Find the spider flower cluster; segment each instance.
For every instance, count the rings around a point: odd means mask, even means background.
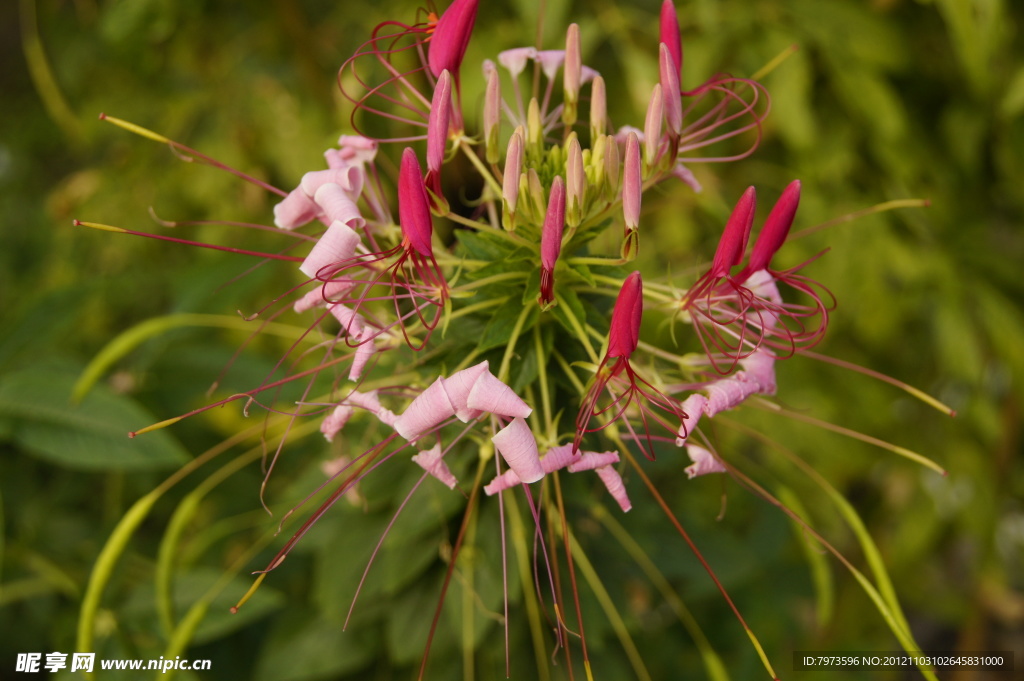
[[[564,512],[551,500],[561,476],[594,473],[595,488],[627,513],[646,479],[642,458],[671,457],[689,477],[737,471],[702,427],[717,415],[776,394],[775,364],[798,355],[823,339],[834,302],[826,288],[794,269],[772,267],[797,215],[801,182],[787,184],[748,248],[755,222],[756,192],[752,186],[738,198],[710,261],[683,290],[632,266],[646,244],[642,197],[654,186],[662,193],[702,191],[691,166],[740,160],[756,150],[769,104],[766,90],[755,80],[717,74],[691,90],[682,89],[683,52],[672,0],[663,3],[656,57],[660,69],[642,120],[611,122],[606,101],[623,89],[583,63],[579,28],[569,25],[563,46],[510,48],[475,66],[464,62],[478,13],[478,0],[455,0],[442,14],[415,25],[390,20],[378,26],[338,73],[341,91],[353,104],[353,129],[324,153],[326,167],[310,169],[274,207],[274,225],[310,246],[305,254],[238,252],[293,262],[297,284],[254,317],[253,324],[294,314],[305,331],[262,384],[192,413],[241,398],[293,419],[316,419],[327,442],[343,443],[347,455],[328,467],[333,491],[262,572],[276,568],[312,525],[380,466],[420,468],[420,484],[439,484],[478,503],[500,503],[505,494],[521,494],[536,529],[534,563],[538,595],[548,603],[556,645],[568,647],[567,613],[544,515]],[[675,348],[650,337],[651,319],[671,326]],[[482,92],[463,93],[467,68],[482,68]],[[293,404],[264,398],[294,384],[300,396]],[[481,116],[462,103],[482,101]]]

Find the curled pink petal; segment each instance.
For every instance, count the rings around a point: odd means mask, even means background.
[[[639,339],[639,329],[642,317],[642,279],[639,271],[634,271],[624,281],[613,309],[610,326],[609,337],[608,357],[628,357],[636,350]]]
[[[365,225],[365,221],[358,207],[346,191],[339,185],[335,183],[327,183],[320,186],[316,191],[313,198],[320,207],[330,222],[336,221],[344,223],[354,229],[362,229]]]
[[[432,258],[432,221],[428,196],[422,177],[421,167],[414,151],[407,147],[403,152],[399,173],[398,190],[399,222],[404,236],[403,244],[414,249],[421,255],[428,258]]]
[[[483,488],[486,495],[491,496],[497,493],[520,485],[522,482],[514,470],[508,469],[499,476],[497,476]]]
[[[710,418],[718,413],[731,409],[739,405],[749,397],[760,391],[757,383],[753,381],[748,381],[738,374],[731,377],[719,380],[709,384],[705,388],[708,394],[708,401],[705,407],[705,412]]]
[[[520,175],[524,159],[523,140],[521,131],[517,129],[510,138],[507,150],[503,179],[503,190],[502,195],[504,203],[510,213],[515,213],[518,201]]]
[[[752,185],[743,194],[732,211],[716,250],[711,270],[711,276],[717,279],[726,276],[731,268],[742,260],[746,247],[754,215],[756,203],[756,191]]]
[[[624,484],[618,471],[613,466],[608,466],[596,469],[596,472],[603,482],[611,495],[619,505],[623,512],[628,512],[631,508],[631,503],[628,497]]]
[[[540,461],[536,441],[526,422],[521,418],[514,418],[506,427],[496,433],[491,439],[497,449],[511,469],[516,472],[521,481],[528,484],[540,480],[545,473]]]
[[[725,467],[722,464],[711,452],[704,448],[694,444],[686,445],[687,454],[694,463],[684,469],[690,479],[710,473],[722,473],[727,472]]]
[[[420,466],[429,474],[447,486],[451,489],[455,488],[457,480],[443,460],[440,443],[428,450],[421,451],[411,457],[412,461],[416,463]]]
[[[306,224],[314,220],[321,210],[316,203],[299,188],[292,191],[281,201],[274,206],[274,222],[277,227],[287,230],[291,230]]]
[[[455,373],[446,379],[440,379],[449,401],[455,409],[455,416],[465,423],[477,418],[484,412],[479,409],[473,409],[468,406],[469,396],[475,384],[482,375],[488,372],[488,363],[486,360],[478,364]]]
[[[573,455],[572,448],[572,442],[564,445],[554,447],[549,449],[541,459],[541,465],[546,475],[570,466],[578,457]]]
[[[325,305],[330,301],[336,300],[355,287],[355,283],[347,279],[333,279],[309,291],[293,305],[294,312],[301,313],[317,307]]]
[[[617,452],[608,451],[603,453],[589,452],[582,452],[582,456],[568,466],[569,472],[574,473],[590,470],[594,470],[613,465],[618,463],[620,459]]]
[[[698,423],[701,417],[705,412],[708,400],[704,395],[697,393],[693,393],[684,400],[681,405],[681,409],[687,416],[680,425],[675,443],[678,446],[684,446],[688,437],[692,434]]]
[[[490,413],[511,418],[528,418],[532,412],[532,408],[526,403],[508,386],[486,370],[475,382],[467,400],[467,406],[471,409],[477,409]]]
[[[447,397],[441,378],[438,379],[414,399],[404,412],[395,419],[394,428],[403,438],[409,441],[413,441],[419,437],[455,415],[456,410]]]
[[[674,166],[671,172],[672,175],[686,183],[693,191],[698,193],[702,191],[702,186],[693,173],[684,164],[680,159]]]
[[[566,55],[564,50],[544,50],[536,52],[536,58],[548,80],[552,80],[565,61]]]
[[[799,180],[795,180],[787,186],[767,217],[764,227],[759,235],[752,252],[749,263],[749,269],[754,272],[767,268],[772,258],[786,240],[798,207],[800,196],[801,184]]]
[[[358,381],[361,377],[366,365],[376,350],[375,344],[373,339],[375,332],[363,326],[355,336],[360,342],[356,347],[355,352],[348,377],[350,381]]]
[[[328,442],[332,442],[335,436],[341,431],[353,414],[353,410],[350,406],[344,405],[338,405],[329,415],[325,417],[321,423],[320,429],[325,438]]]
[[[312,279],[319,277],[325,278],[335,273],[331,271],[330,266],[339,264],[353,257],[356,249],[360,242],[360,237],[351,227],[340,221],[334,221],[320,238],[300,266],[299,270]]]
[[[434,76],[438,78],[444,70],[457,74],[469,43],[477,12],[478,0],[454,0],[438,20],[428,47],[428,65]]]
[[[351,165],[346,165],[339,168],[307,172],[303,177],[300,183],[302,191],[311,198],[315,196],[317,190],[322,186],[329,183],[334,183],[342,188],[350,200],[355,201],[362,191],[365,174],[361,168]]]
[[[378,147],[378,141],[359,135],[348,135],[342,134],[338,140],[340,157],[345,162],[351,164],[372,162],[376,155]]]
[[[339,303],[335,303],[328,308],[333,316],[341,325],[342,330],[349,336],[353,338],[358,338],[363,332],[363,327],[365,323],[362,315],[348,307]]]
[[[774,366],[775,358],[766,351],[759,349],[739,361],[747,381],[757,384],[759,394],[774,395],[777,389]]]

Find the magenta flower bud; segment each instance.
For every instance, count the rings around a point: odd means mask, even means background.
[[[627,232],[637,229],[641,210],[642,182],[642,165],[640,155],[640,147],[637,135],[631,132],[627,138],[623,171],[622,201],[625,224]]]
[[[604,136],[607,126],[607,110],[605,80],[600,76],[596,76],[593,81],[591,87],[590,120],[591,146],[595,145],[597,140]]]
[[[454,489],[457,483],[457,480],[448,467],[442,458],[442,453],[440,444],[435,444],[433,448],[419,452],[411,457],[411,460],[422,468],[430,475],[444,484],[450,489]]]
[[[726,469],[718,459],[708,450],[697,445],[690,444],[686,446],[687,454],[694,463],[684,469],[690,479],[703,475],[711,473],[722,473],[727,472]]]
[[[331,267],[352,258],[361,240],[358,234],[346,224],[336,220],[320,238],[311,250],[299,268],[301,272],[313,280],[319,276],[323,279],[328,279],[334,273]]]
[[[739,264],[745,251],[754,216],[756,201],[756,190],[751,186],[746,190],[737,203],[728,221],[716,250],[711,270],[711,276],[716,279],[727,276],[731,267]]]
[[[618,504],[623,512],[628,512],[631,508],[631,503],[629,499],[623,482],[620,475],[616,469],[610,466],[606,466],[595,470],[613,498]]]
[[[447,70],[457,76],[469,42],[477,13],[478,0],[454,0],[438,20],[428,46],[428,65],[434,76],[439,78],[443,71]]]
[[[582,63],[580,49],[579,26],[573,22],[568,28],[566,40],[565,64],[563,72],[564,100],[562,115],[563,124],[571,127],[577,119],[577,106],[581,81]]]
[[[660,83],[663,93],[665,117],[672,135],[677,138],[682,128],[682,107],[678,71],[672,61],[673,58],[667,46],[663,42],[659,48],[659,63]]]
[[[554,300],[553,286],[554,282],[554,270],[561,248],[561,243],[565,224],[566,202],[566,194],[563,181],[561,176],[556,176],[552,184],[547,210],[543,226],[541,240],[541,276],[539,301],[542,307],[548,307]]]
[[[798,207],[800,196],[801,184],[799,180],[795,180],[787,186],[769,214],[755,244],[749,263],[748,269],[754,272],[768,268],[771,259],[785,241],[787,237]]]
[[[398,192],[399,219],[403,237],[403,246],[407,249],[411,248],[426,258],[432,258],[432,221],[428,196],[422,177],[421,167],[414,151],[407,147],[403,152],[399,171]]]
[[[526,422],[521,418],[515,418],[506,427],[496,433],[491,439],[495,446],[506,462],[519,478],[521,482],[529,484],[540,480],[545,474],[540,461],[536,441]]]
[[[678,17],[672,0],[664,0],[660,14],[660,43],[666,46],[672,58],[675,71],[677,90],[680,86],[682,62],[683,57]]]
[[[566,169],[566,205],[565,209],[569,226],[575,228],[582,222],[587,184],[586,172],[584,166],[582,149],[576,136],[572,134],[567,146]],[[549,201],[549,214],[551,205]]]
[[[653,168],[657,160],[661,139],[661,129],[664,112],[663,94],[661,84],[655,84],[647,110],[644,129],[645,157],[648,168]]]
[[[439,75],[434,91],[428,120],[427,143],[427,152],[426,157],[428,173],[438,173],[443,163],[445,150],[448,137],[451,111],[451,74],[446,70]]]
[[[642,297],[643,292],[641,275],[639,271],[634,271],[624,280],[613,309],[610,325],[608,354],[608,358],[623,357],[627,358],[636,350],[639,340],[639,330],[642,317],[643,302]]]
[[[501,96],[500,81],[497,70],[493,70],[488,74],[487,81],[483,117],[486,160],[490,163],[496,164],[500,158],[499,139],[499,128],[501,109]]]

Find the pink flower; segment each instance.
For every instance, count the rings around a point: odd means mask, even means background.
[[[523,483],[532,483],[541,479],[544,475],[544,470],[541,464],[535,439],[529,427],[522,418],[514,418],[510,424],[495,434],[491,439],[497,449],[509,466]]]
[[[565,190],[563,180],[559,175],[553,181],[549,198],[548,205],[541,236],[541,274],[539,303],[543,307],[550,306],[554,301],[554,270],[561,248],[562,237],[565,224]]]
[[[697,445],[690,444],[686,446],[687,454],[694,463],[684,469],[690,479],[711,473],[724,473],[728,471],[719,460],[708,450]]]

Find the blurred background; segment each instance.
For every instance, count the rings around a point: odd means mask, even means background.
[[[73,227],[73,218],[160,232],[149,210],[164,220],[244,220],[270,224],[274,197],[215,169],[179,161],[166,147],[98,121],[100,111],[135,122],[287,190],[308,170],[324,167],[322,153],[348,128],[350,111],[335,85],[337,68],[382,20],[415,21],[418,5],[407,1],[293,2],[22,0],[0,4],[0,213],[4,225],[0,261],[0,652],[0,678],[12,676],[17,652],[74,651],[87,582],[113,529],[140,498],[154,501],[118,555],[92,618],[94,649],[102,657],[182,657],[212,659],[212,671],[178,678],[328,679],[407,678],[417,669],[445,566],[445,541],[461,510],[427,497],[421,523],[399,531],[347,634],[340,627],[370,549],[393,511],[395,479],[362,490],[371,503],[336,509],[236,616],[226,612],[284,540],[259,504],[258,424],[230,407],[131,442],[124,432],[195,408],[247,335],[228,328],[196,326],[180,315],[248,313],[297,282],[288,268],[262,267],[226,254]],[[763,79],[773,98],[763,143],[751,159],[693,169],[705,187],[700,195],[676,186],[645,205],[643,257],[655,272],[709,260],[728,206],[752,183],[766,208],[792,178],[804,181],[795,232],[895,199],[923,198],[931,204],[845,221],[791,242],[778,256],[790,267],[829,247],[807,271],[840,301],[821,353],[879,371],[933,394],[958,412],[952,419],[889,385],[806,357],[781,366],[779,400],[797,411],[920,452],[949,470],[946,478],[878,447],[754,409],[734,417],[807,461],[851,502],[877,544],[918,641],[924,650],[1015,651],[1017,669],[1024,667],[1024,470],[1020,459],[1024,363],[1024,115],[1023,5],[1005,0],[720,0],[679,1],[686,88],[717,72],[751,75],[792,45],[799,48]],[[679,462],[659,458],[651,471],[727,587],[782,678],[833,678],[792,669],[793,650],[895,651],[900,647],[855,579],[778,511],[733,483],[685,484]],[[533,44],[540,10],[544,48],[560,47],[568,21],[580,23],[586,62],[606,76],[614,124],[639,124],[657,73],[657,1],[571,0],[483,0],[465,66],[467,92],[479,87],[479,61],[509,47]],[[581,507],[576,526],[653,679],[710,678],[687,630],[631,554],[599,538],[609,531],[600,512]],[[733,679],[766,678],[741,627],[659,510],[648,502],[619,520],[689,607]],[[750,473],[788,499],[861,570],[868,571],[861,546],[825,494],[783,462],[771,444],[734,432],[722,436],[750,461]],[[480,617],[471,635],[438,633],[427,678],[504,678],[502,627]],[[313,487],[331,450],[317,436],[290,444],[269,496],[296,500]],[[587,637],[597,678],[636,678],[600,605],[587,594]],[[71,403],[71,391],[86,365],[119,334],[154,317],[165,321],[105,369],[80,406]],[[232,370],[238,386],[267,373],[285,346],[273,337],[248,347]],[[158,496],[145,497],[186,462],[253,425],[248,439]],[[512,629],[513,677],[541,675],[523,622]],[[178,227],[186,237],[231,242],[239,233],[222,226]],[[964,671],[942,679],[1010,679],[1013,675]],[[245,248],[273,243],[272,236],[246,233]],[[920,678],[860,671],[845,678]],[[550,666],[550,678],[568,678],[565,666]],[[193,628],[167,626],[206,614]]]

